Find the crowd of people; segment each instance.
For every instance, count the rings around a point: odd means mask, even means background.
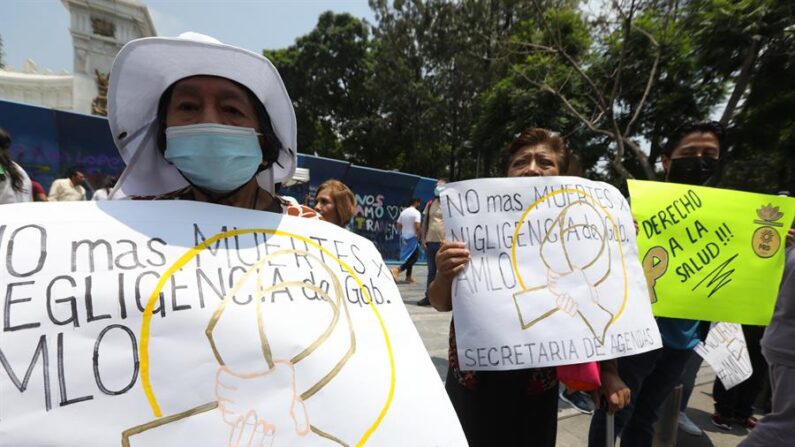
[[[328,180],[316,190],[314,210],[287,200],[276,194],[276,185],[290,178],[298,161],[294,110],[278,72],[266,58],[191,32],[175,39],[145,39],[133,41],[121,51],[113,68],[108,106],[110,129],[127,167],[119,179],[110,178],[92,195],[95,200],[112,199],[116,192],[137,200],[191,200],[326,220],[345,229],[356,212],[356,199],[351,189],[338,180]],[[455,321],[450,324],[448,371],[445,387],[471,446],[555,446],[559,397],[592,414],[588,445],[595,447],[607,444],[608,414],[614,414],[615,434],[625,447],[651,446],[662,404],[679,383],[691,388],[701,360],[692,350],[705,335],[704,322],[657,317],[663,348],[599,364],[601,387],[592,393],[593,403],[576,389],[560,389],[555,367],[504,371],[466,371],[457,360]],[[726,390],[717,379],[714,386],[715,412],[711,421],[725,430],[737,425],[753,430],[741,446],[786,446],[795,438],[795,271],[794,230],[789,230],[787,265],[774,317],[766,332],[760,327],[744,327],[756,376],[737,388]],[[416,282],[412,268],[424,249],[429,263],[425,296],[417,303],[444,312],[453,310],[452,283],[472,258],[464,243],[446,240],[438,190],[448,181],[443,178],[437,181],[434,197],[423,206],[420,199],[413,199],[396,220],[401,236],[401,264],[392,270],[395,280],[405,271],[405,281]],[[716,123],[685,123],[667,140],[661,159],[666,181],[701,186],[711,181],[726,151],[723,127]],[[523,130],[503,153],[502,166],[505,177],[583,175],[577,157],[560,134],[540,127]],[[0,204],[33,201],[86,201],[85,173],[71,168],[64,178],[54,181],[47,196],[10,157],[11,136],[0,130]],[[756,421],[751,408],[769,370],[773,405],[764,419]],[[700,429],[691,427],[684,413],[680,421],[695,435]],[[687,390],[682,409],[687,406]]]
[[[63,178],[56,179],[52,183],[48,195],[40,183],[32,179],[22,167],[11,159],[10,151],[12,140],[11,135],[5,130],[0,127],[0,204],[4,204],[28,202],[62,202],[87,200],[86,178],[83,172],[75,167],[68,167]],[[116,180],[115,176],[106,176],[102,187],[95,190],[90,198],[96,201],[107,200]]]

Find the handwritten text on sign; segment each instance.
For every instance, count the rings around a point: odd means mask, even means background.
[[[734,323],[725,323],[721,322],[712,325],[705,342],[700,343],[696,346],[695,350],[713,369],[725,388],[730,389],[751,377],[753,370],[741,325]]]
[[[405,310],[391,275],[371,242],[325,222],[191,202],[126,202],[4,205],[0,234],[0,279],[2,335],[0,339],[0,445],[227,445],[230,439],[253,439],[256,445],[405,445],[406,423],[414,424],[412,444],[457,446],[464,442],[457,420],[425,350]]]
[[[469,265],[453,282],[453,303],[461,369],[514,369],[579,363],[641,353],[660,346],[659,332],[651,314],[646,284],[637,256],[634,229],[626,200],[611,185],[570,177],[471,180],[447,185],[441,195],[447,239],[465,242],[472,255]]]
[[[697,186],[630,180],[629,187],[633,202],[632,211],[640,226],[638,242],[656,316],[765,325],[770,321],[783,269],[786,233],[795,217],[795,199]]]

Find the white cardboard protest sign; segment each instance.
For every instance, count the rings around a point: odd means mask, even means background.
[[[453,307],[460,367],[466,370],[505,370],[582,363],[641,353],[661,347],[660,335],[652,315],[647,285],[638,258],[633,222],[627,202],[613,185],[573,177],[537,177],[481,179],[447,184],[440,195],[448,240],[465,241],[471,253],[471,262],[453,282]]]
[[[720,322],[712,325],[708,334],[706,341],[698,344],[694,350],[710,365],[725,388],[730,389],[751,377],[753,370],[741,324]]]
[[[222,446],[312,446],[395,445],[459,446],[467,444],[438,376],[404,306],[396,286],[379,253],[370,242],[334,225],[314,220],[186,201],[142,202],[136,201],[3,205],[0,209],[0,323],[0,446]]]

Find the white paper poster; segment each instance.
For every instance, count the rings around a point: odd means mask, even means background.
[[[187,201],[120,202],[0,205],[0,313],[0,446],[355,446],[465,446],[466,442],[444,388],[410,319],[393,279],[371,242],[326,222]]]
[[[453,281],[453,306],[460,366],[464,370],[504,370],[581,363],[637,354],[661,347],[661,339],[651,311],[648,289],[638,258],[633,222],[627,202],[613,186],[576,177],[537,177],[482,179],[447,184],[441,195],[446,235],[449,240],[465,241],[471,253],[470,265]]]
[[[725,388],[730,389],[751,377],[753,371],[741,324],[721,322],[712,325],[705,342],[699,343],[694,350],[710,365]]]

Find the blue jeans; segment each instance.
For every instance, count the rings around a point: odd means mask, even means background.
[[[441,242],[427,242],[427,248],[426,252],[428,269],[426,286],[425,297],[426,299],[428,296],[428,288],[431,282],[435,279],[436,271],[436,262],[435,257],[441,246]]]
[[[657,350],[618,359],[618,371],[621,378],[631,390],[631,404],[615,414],[615,422],[614,433],[621,436],[621,445],[627,447],[651,447],[654,436],[654,425],[659,417],[659,409],[675,386],[679,384],[684,368],[693,350],[680,350],[665,347]],[[589,433],[589,447],[601,447],[606,445],[606,405],[601,405],[592,418]]]

